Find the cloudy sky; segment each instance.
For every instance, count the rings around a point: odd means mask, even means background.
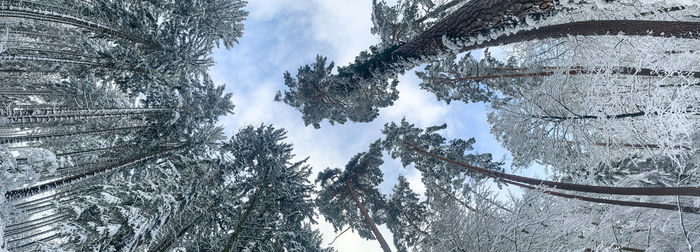
[[[371,0],[348,1],[344,0],[252,0],[248,5],[249,16],[246,22],[245,33],[239,45],[230,50],[219,50],[213,55],[217,63],[210,72],[217,84],[225,84],[227,91],[234,94],[235,114],[221,119],[229,136],[242,127],[248,125],[272,124],[288,131],[288,141],[294,145],[294,151],[300,160],[308,156],[315,173],[329,167],[343,167],[352,156],[359,152],[366,151],[370,143],[381,137],[380,131],[386,122],[399,121],[404,117],[410,122],[422,127],[448,123],[447,138],[476,138],[475,150],[482,153],[487,152],[493,153],[496,158],[510,158],[509,154],[495,140],[489,133],[489,126],[486,120],[487,109],[484,104],[472,104],[454,103],[449,106],[436,100],[433,95],[418,88],[419,81],[412,72],[401,77],[399,86],[400,98],[392,107],[381,110],[380,117],[371,123],[336,125],[323,124],[321,128],[305,127],[299,112],[284,104],[272,101],[276,91],[285,89],[281,75],[286,71],[295,74],[299,66],[313,62],[317,53],[326,56],[338,65],[346,65],[360,52],[378,41],[370,32],[371,22]],[[420,173],[413,169],[402,169],[397,161],[392,160],[385,155],[384,182],[381,186],[382,192],[388,194],[399,175],[406,176],[414,189],[420,193],[424,190],[420,180]],[[381,251],[378,242],[363,240],[356,233],[346,232],[332,244],[340,251],[355,251],[358,247],[368,251]],[[324,246],[336,236],[332,227],[321,218],[318,227],[324,235]],[[391,233],[383,226],[379,227],[389,244],[392,238]]]

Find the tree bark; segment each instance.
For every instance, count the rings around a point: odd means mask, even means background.
[[[563,190],[593,193],[617,195],[634,195],[657,196],[691,196],[700,197],[700,187],[619,187],[597,186],[585,185],[536,179],[490,170],[459,162],[427,151],[411,143],[403,142],[420,153],[446,162],[455,165],[466,168],[474,172],[479,173],[492,178],[497,178],[515,181],[536,186],[540,185]]]
[[[579,36],[612,35],[623,34],[629,36],[649,36],[670,38],[671,37],[690,39],[696,39],[700,38],[700,22],[664,21],[630,20],[592,20],[590,21],[584,21],[540,27],[539,29],[523,30],[511,35],[506,35],[487,41],[462,48],[461,52],[519,42],[552,38],[559,38],[569,36]]]
[[[246,211],[241,219],[238,223],[233,234],[229,238],[226,246],[223,251],[226,252],[230,252],[237,241],[248,219],[252,213],[262,191],[261,187],[253,196],[251,203],[246,210]]]
[[[467,3],[411,41],[403,45],[393,52],[394,55],[406,58],[418,58],[422,56],[432,56],[448,49],[442,42],[442,37],[455,38],[465,38],[475,36],[479,34],[489,34],[491,29],[506,29],[516,26],[524,21],[528,15],[548,16],[559,11],[556,5],[550,0],[474,0]],[[669,37],[674,36],[686,38],[700,38],[700,23],[692,22],[640,21],[628,20],[608,20],[604,21],[587,21],[544,27],[536,30],[522,31],[512,35],[502,36],[494,40],[463,49],[470,50],[509,43],[552,37],[558,37],[570,35],[594,35],[617,34],[621,32],[627,35],[647,35]],[[653,34],[649,34],[648,30],[653,30]]]
[[[46,21],[69,25],[87,29],[99,33],[111,35],[120,38],[136,43],[143,44],[149,46],[156,44],[152,41],[129,33],[79,18],[66,15],[48,13],[38,10],[33,10],[28,8],[16,9],[10,9],[9,6],[2,6],[0,9],[0,17],[5,17],[25,19],[40,21]]]
[[[363,205],[359,200],[349,180],[344,183],[346,183],[346,187],[360,210],[366,222],[370,227],[375,237],[380,244],[384,252],[391,252],[391,250],[387,243],[379,231],[375,224],[373,220]]]
[[[37,141],[55,138],[60,137],[67,137],[80,135],[109,132],[124,130],[130,130],[144,128],[147,126],[133,126],[131,127],[124,127],[108,129],[92,130],[80,132],[74,132],[50,134],[41,134],[25,136],[9,137],[0,138],[0,144],[8,144],[26,142]]]
[[[34,224],[35,225],[28,226],[12,229],[7,229],[5,230],[4,235],[9,237],[10,236],[18,235],[29,231],[43,227],[68,219],[67,216],[59,216]]]
[[[397,56],[412,58],[417,58],[421,56],[432,56],[446,49],[442,42],[443,35],[452,38],[459,38],[472,36],[479,32],[488,32],[491,28],[512,26],[512,20],[506,20],[508,16],[523,19],[529,14],[538,13],[546,14],[554,12],[554,8],[551,8],[550,0],[473,0],[465,4],[457,10],[409,42],[398,48],[393,54]],[[543,4],[546,9],[542,10],[539,7]],[[528,3],[528,7],[523,6]]]
[[[121,110],[118,109],[114,110],[97,110],[85,112],[72,113],[58,112],[36,113],[32,112],[38,110],[27,110],[28,113],[6,116],[7,122],[0,122],[0,126],[9,125],[20,125],[27,124],[46,123],[61,122],[84,119],[99,118],[109,118],[155,114],[165,110],[132,109],[127,109]]]
[[[58,214],[53,214],[45,216],[31,220],[17,223],[10,224],[5,227],[5,231],[20,229],[29,226],[41,223],[48,220],[67,217],[69,215],[66,213],[56,213]]]
[[[507,30],[518,26],[525,21],[526,17],[533,15],[543,17],[558,12],[551,0],[475,0],[466,3],[456,11],[409,42],[388,48],[371,59],[351,65],[354,74],[365,78],[376,76],[372,73],[396,70],[395,63],[403,63],[399,70],[407,70],[425,62],[425,57],[432,57],[446,51],[452,51],[443,42],[443,36],[450,38],[467,38],[486,34],[485,38],[495,29]],[[546,26],[531,30],[522,30],[514,34],[504,35],[479,44],[467,45],[460,48],[460,52],[511,43],[528,41],[537,39],[558,38],[568,36],[616,35],[621,33],[627,35],[688,38],[693,39],[700,39],[700,22],[664,21],[624,20],[593,20]]]
[[[669,210],[678,211],[680,207],[680,211],[688,213],[700,214],[700,208],[696,207],[691,207],[668,204],[629,201],[615,200],[599,198],[590,197],[568,194],[558,192],[543,190],[540,189],[541,192],[552,195],[565,198],[575,199],[588,202],[600,203],[614,205],[635,207],[639,207]],[[532,190],[539,190],[535,187],[524,184],[508,180],[504,180],[504,182],[510,184],[525,188]]]
[[[515,78],[542,77],[551,76],[557,74],[579,75],[586,74],[603,74],[610,73],[608,74],[630,75],[648,77],[682,76],[686,76],[694,78],[700,78],[700,72],[692,71],[683,71],[671,73],[668,73],[662,70],[654,70],[646,68],[621,67],[613,68],[608,71],[605,69],[598,67],[589,68],[580,66],[574,66],[568,71],[565,70],[561,71],[546,71],[530,73],[510,73],[474,76],[459,78],[443,79],[437,78],[440,80],[455,82],[461,81],[497,79],[504,78]],[[518,70],[528,70],[524,69],[504,68],[499,70],[513,71]]]
[[[595,142],[594,144],[598,146],[606,147],[611,146],[620,146],[633,148],[640,149],[658,149],[664,147],[664,148],[669,147],[672,149],[678,149],[691,150],[691,148],[686,146],[679,145],[671,146],[661,146],[657,144],[635,144],[623,143],[619,144],[615,143],[609,143]],[[573,144],[571,145],[579,144],[581,144],[580,143],[573,141],[567,141],[568,144]]]
[[[179,148],[177,147],[148,153],[111,165],[95,169],[67,177],[54,181],[44,183],[26,188],[11,190],[6,192],[4,196],[10,201],[25,197],[52,189],[65,184],[80,180],[89,176],[93,176],[106,171],[122,167],[139,162],[154,158],[161,154]]]

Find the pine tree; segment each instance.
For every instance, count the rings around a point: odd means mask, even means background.
[[[395,92],[385,92],[382,96],[361,94],[367,90],[388,90],[386,83],[418,65],[431,62],[445,56],[492,46],[573,36],[597,36],[624,33],[625,35],[698,39],[697,32],[700,26],[697,22],[654,20],[589,20],[577,22],[557,20],[557,13],[561,16],[572,13],[572,17],[589,8],[596,8],[595,4],[583,2],[567,5],[557,2],[537,0],[530,1],[502,0],[497,1],[481,0],[466,3],[449,15],[407,42],[401,42],[403,38],[399,38],[402,31],[421,31],[416,26],[415,10],[419,4],[413,1],[399,2],[397,7],[389,8],[382,2],[374,2],[373,31],[380,33],[383,43],[359,54],[354,62],[347,66],[338,68],[338,74],[331,74],[332,65],[328,68],[321,64],[322,71],[318,71],[315,78],[296,81],[290,80],[290,75],[285,73],[285,83],[288,87],[284,99],[279,92],[275,100],[284,102],[302,112],[305,125],[312,124],[317,127],[324,118],[332,122],[342,123],[348,120],[359,122],[367,122],[377,117],[380,108],[392,105],[398,96]],[[642,15],[632,10],[611,14],[622,17],[637,16]],[[326,92],[322,87],[337,86],[346,87],[337,92]],[[334,102],[316,103],[309,102],[319,97]],[[400,15],[408,19],[395,24]],[[647,8],[661,8],[651,3]],[[351,116],[355,114],[364,114],[360,118]],[[333,112],[339,110],[344,111],[340,115]],[[623,3],[617,7],[624,7]],[[395,84],[391,85],[393,91]]]
[[[383,223],[386,215],[385,208],[386,201],[377,188],[382,181],[383,172],[378,167],[382,165],[380,141],[377,141],[370,145],[369,151],[357,154],[349,161],[344,170],[327,168],[318,175],[316,182],[320,184],[322,188],[316,201],[319,211],[333,226],[336,231],[342,229],[347,226],[357,231],[360,236],[366,239],[377,239],[384,251],[392,251],[375,225]]]
[[[393,193],[387,204],[387,228],[391,230],[394,237],[394,244],[398,251],[409,251],[409,249],[418,245],[424,237],[428,235],[426,225],[428,217],[428,210],[424,202],[420,201],[419,196],[410,187],[405,177],[399,176],[397,184],[393,187]]]

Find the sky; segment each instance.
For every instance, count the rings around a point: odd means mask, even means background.
[[[398,89],[401,97],[393,106],[382,109],[379,117],[370,123],[322,124],[321,129],[305,126],[301,118],[301,113],[283,103],[273,101],[276,91],[285,89],[282,76],[286,70],[295,75],[299,66],[312,63],[318,53],[340,66],[347,65],[361,51],[378,42],[377,38],[370,33],[371,23],[371,0],[309,0],[305,1],[285,0],[255,0],[249,2],[246,8],[249,12],[240,44],[229,50],[219,49],[213,54],[216,64],[211,70],[212,79],[219,85],[226,84],[226,92],[233,92],[234,114],[220,119],[229,137],[246,125],[270,124],[288,131],[288,142],[294,145],[294,152],[298,160],[310,157],[308,162],[313,168],[313,181],[316,173],[326,168],[343,168],[349,159],[357,153],[368,150],[370,143],[380,138],[384,124],[404,118],[420,127],[425,127],[447,123],[448,127],[444,135],[449,139],[475,137],[475,151],[482,153],[492,153],[496,159],[510,160],[510,155],[489,132],[490,127],[486,119],[488,109],[483,103],[469,104],[454,102],[448,106],[442,102],[438,102],[434,95],[419,88],[419,80],[412,71],[400,77]],[[412,168],[406,169],[385,154],[383,167],[384,181],[380,186],[382,193],[389,194],[399,174],[407,177],[413,189],[420,194],[425,190],[420,180],[421,173]],[[348,230],[331,245],[339,251],[355,251],[361,247],[365,252],[382,251],[376,240],[365,240]],[[335,238],[334,228],[319,215],[317,228],[322,232],[325,247]],[[391,232],[382,224],[379,229],[393,249]],[[524,175],[543,177],[542,169],[523,170]]]

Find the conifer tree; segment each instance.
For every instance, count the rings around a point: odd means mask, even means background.
[[[422,30],[417,28],[415,10],[417,5],[413,1],[399,2],[397,7],[389,8],[382,2],[374,2],[374,31],[385,30],[380,33],[383,43],[377,46],[371,46],[369,50],[361,52],[350,65],[338,68],[338,74],[331,74],[332,66],[323,71],[317,71],[318,77],[298,82],[303,86],[298,86],[296,81],[289,81],[289,74],[285,75],[285,83],[288,87],[284,99],[279,92],[275,100],[284,102],[302,112],[305,124],[312,124],[317,127],[324,118],[332,122],[342,123],[346,120],[365,122],[373,120],[379,113],[366,113],[359,119],[348,116],[364,111],[376,111],[380,108],[391,105],[399,96],[394,92],[389,92],[379,97],[375,95],[361,95],[367,90],[387,90],[385,83],[396,79],[398,75],[424,63],[429,63],[442,57],[472,50],[507,44],[573,36],[597,36],[622,33],[631,36],[674,37],[690,39],[700,38],[697,32],[700,27],[700,23],[692,21],[668,21],[659,16],[652,16],[660,20],[630,19],[641,15],[638,11],[629,10],[614,12],[607,10],[603,13],[629,20],[600,20],[590,19],[591,13],[585,13],[588,8],[598,9],[595,3],[579,2],[565,4],[555,1],[478,0],[467,2],[449,15],[407,42],[401,42],[402,38],[395,37],[405,30]],[[337,93],[328,93],[318,87],[339,86],[349,87]],[[581,18],[586,21],[572,22],[567,19],[559,19],[558,16],[565,16],[569,13],[577,19]],[[311,104],[313,100],[324,96],[335,103],[323,103]],[[398,17],[404,15],[407,19],[393,25]],[[646,8],[654,9],[663,7],[650,3]],[[343,109],[344,113],[339,116],[332,111]],[[611,3],[620,8],[624,8],[625,3]],[[375,105],[367,106],[378,100],[385,101]],[[378,28],[386,24],[393,29]]]
[[[424,237],[428,235],[427,231],[426,223],[428,219],[428,210],[424,201],[420,201],[419,195],[411,189],[405,177],[399,176],[397,183],[393,189],[393,193],[387,204],[387,228],[392,231],[394,239],[394,244],[398,251],[410,251],[409,249],[417,246]]]
[[[231,219],[236,221],[234,225],[229,226],[223,230],[231,230],[230,235],[223,236],[224,251],[228,251],[249,249],[262,251],[273,250],[321,250],[313,240],[315,236],[314,231],[309,230],[305,223],[314,223],[313,204],[311,197],[313,188],[308,179],[310,172],[310,167],[305,164],[305,160],[293,162],[292,145],[282,142],[286,137],[286,131],[268,126],[261,126],[257,128],[249,127],[243,129],[233,137],[231,141],[224,146],[224,151],[229,151],[233,158],[231,165],[235,172],[245,176],[237,178],[238,183],[232,184],[230,189],[243,193],[237,197],[246,196],[248,201],[238,200],[239,204],[233,212],[237,217]],[[308,230],[297,234],[297,230]]]
[[[377,239],[384,251],[391,251],[388,245],[376,226],[383,223],[386,215],[384,197],[377,188],[382,181],[383,172],[378,167],[382,165],[380,140],[370,144],[369,151],[357,154],[349,161],[344,170],[337,168],[327,168],[319,174],[316,180],[322,188],[316,201],[319,211],[333,226],[336,231],[348,227],[358,232],[360,236],[366,239]]]

